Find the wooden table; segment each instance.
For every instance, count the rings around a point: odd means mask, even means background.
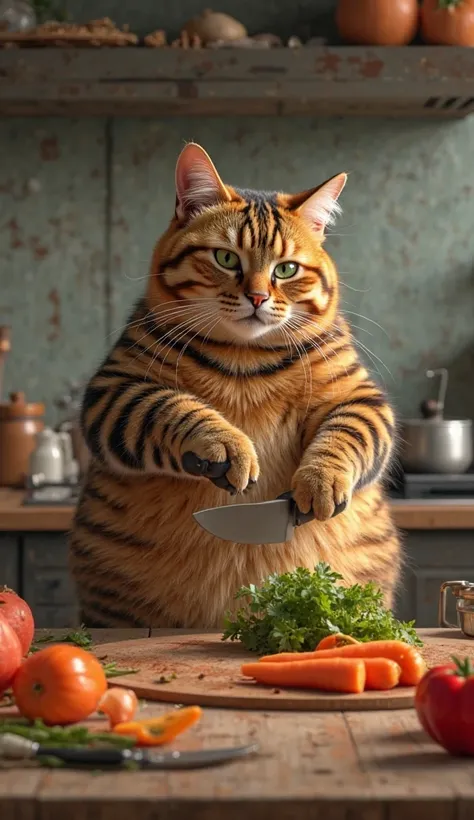
[[[261,748],[259,756],[207,770],[182,772],[124,772],[106,773],[18,768],[0,772],[0,820],[241,820],[427,820],[471,820],[474,816],[474,760],[451,758],[422,733],[414,711],[347,713],[267,713],[206,709],[201,723],[184,736],[179,746],[185,750],[258,741]],[[95,631],[94,640],[101,642],[147,636],[146,630]],[[146,717],[164,712],[165,706],[146,704]],[[424,629],[424,636],[435,633]]]
[[[409,530],[465,530],[474,529],[474,499],[466,501],[399,500],[390,502],[394,521],[399,528]],[[24,492],[0,487],[0,532],[11,532],[15,531],[28,532],[67,532],[71,528],[74,512],[74,506],[59,505],[55,506],[38,505],[22,506]]]

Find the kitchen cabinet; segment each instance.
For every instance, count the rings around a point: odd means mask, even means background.
[[[68,568],[67,534],[54,532],[0,533],[0,585],[4,583],[18,592],[30,604],[37,628],[60,628],[76,626],[80,620],[73,583]]]
[[[77,625],[80,621],[74,586],[68,568],[67,532],[0,532],[0,585],[5,584],[18,591],[28,602],[32,609],[36,625],[43,628],[63,628]],[[395,608],[396,615],[405,620],[416,620],[417,626],[430,628],[438,626],[438,597],[440,585],[444,581],[454,579],[474,580],[474,530],[414,530],[402,532],[405,554],[403,578]],[[454,600],[449,597],[448,618],[455,623]]]
[[[438,598],[440,586],[444,581],[456,579],[474,580],[474,532],[470,530],[432,530],[428,531],[419,530],[404,533],[405,565],[402,584],[396,608],[397,615],[404,619],[415,619],[418,627],[433,627],[437,625]],[[456,623],[454,599],[449,594],[447,612],[448,618],[452,623]]]

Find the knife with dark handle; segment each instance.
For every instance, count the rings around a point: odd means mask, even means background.
[[[48,757],[56,758],[69,765],[108,766],[122,767],[133,764],[143,769],[169,770],[202,768],[221,764],[256,753],[259,749],[257,744],[208,750],[160,752],[155,750],[143,749],[92,748],[76,747],[54,747],[44,746],[25,738],[13,734],[5,733],[0,736],[0,758],[21,760]]]
[[[310,522],[315,518],[313,511],[302,513],[298,508],[290,492],[286,492],[274,500],[265,502],[244,504],[239,503],[197,511],[193,516],[199,525],[208,532],[223,540],[246,544],[260,544],[283,543],[292,539],[295,528]]]

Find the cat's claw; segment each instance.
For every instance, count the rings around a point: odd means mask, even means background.
[[[335,508],[331,518],[333,518],[345,511],[345,508],[346,510],[348,504],[348,500],[345,500],[340,503],[335,505]]]

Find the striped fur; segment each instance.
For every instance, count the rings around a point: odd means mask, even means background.
[[[265,194],[225,186],[204,151],[193,144],[185,148],[177,167],[177,213],[154,251],[146,293],[135,308],[124,331],[87,386],[81,421],[92,457],[71,536],[71,563],[87,625],[219,627],[225,610],[233,607],[233,594],[242,584],[257,583],[266,575],[325,560],[350,583],[374,580],[383,590],[390,607],[400,568],[400,546],[379,481],[391,456],[394,420],[390,404],[359,361],[347,322],[339,313],[338,280],[335,266],[322,246],[323,234],[345,180],[341,177],[302,195]],[[275,498],[290,487],[301,510],[314,509],[317,520],[297,530],[291,543],[263,546],[224,543],[201,530],[191,516],[196,510],[228,503]],[[187,474],[185,453],[195,453],[203,469],[216,462],[230,461],[223,490],[208,478]],[[223,268],[214,255],[215,248],[238,254],[236,269]],[[298,272],[289,279],[278,278],[276,264],[297,262]]]

